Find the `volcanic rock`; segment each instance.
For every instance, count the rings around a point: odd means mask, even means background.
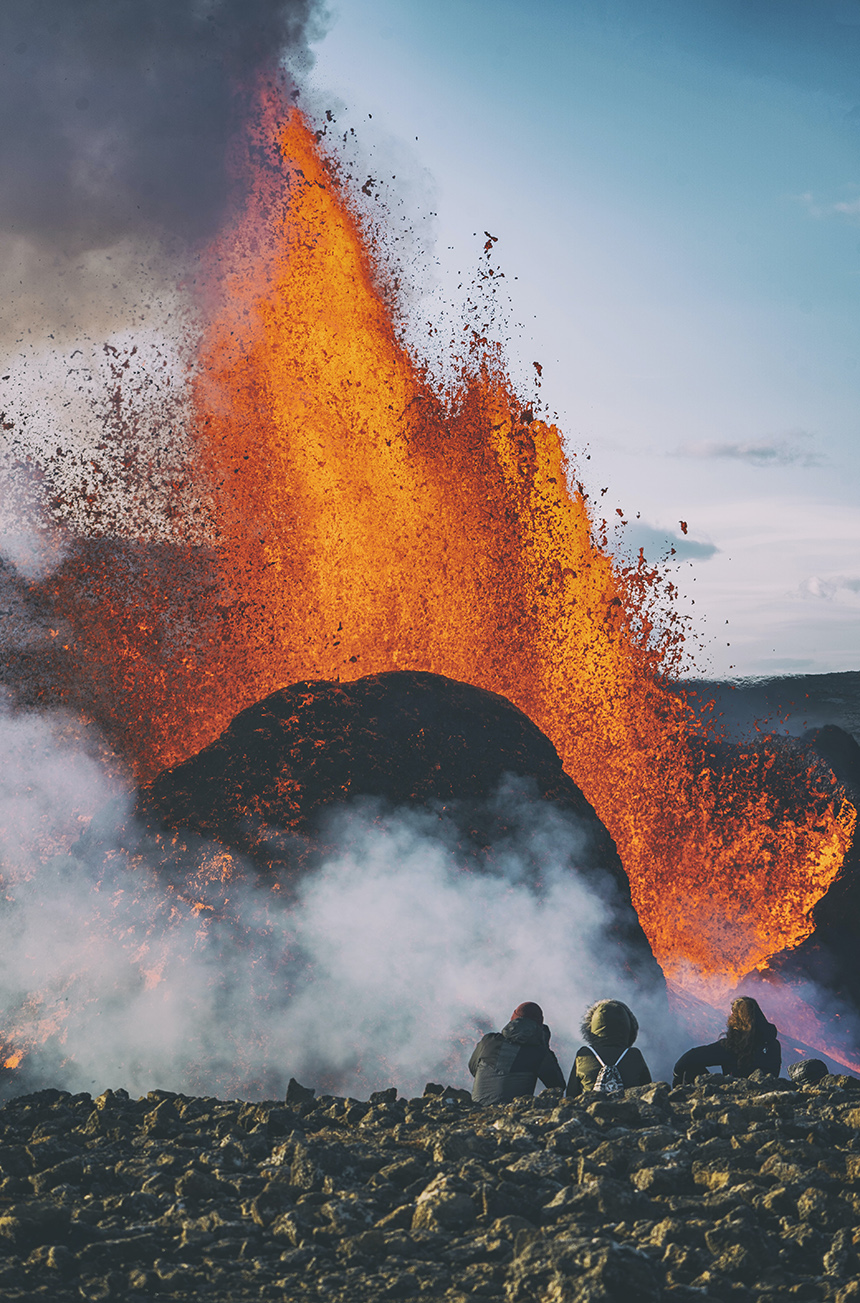
[[[454,1091],[366,1102],[323,1095],[293,1106],[191,1097],[156,1090],[137,1100],[110,1089],[97,1098],[48,1090],[14,1099],[0,1109],[0,1287],[4,1300],[189,1300],[330,1300],[334,1303],[418,1298],[458,1303],[477,1297],[514,1303],[621,1303],[709,1298],[754,1303],[792,1298],[841,1303],[857,1298],[860,1267],[860,1080],[828,1075],[812,1087],[758,1075],[740,1080],[714,1075],[672,1091],[664,1082],[629,1090],[618,1100],[588,1096],[566,1101],[558,1090],[483,1109]],[[169,1137],[152,1118],[168,1105],[175,1120]]]
[[[787,725],[792,735],[799,735],[809,728],[833,724],[860,740],[860,670],[818,674],[795,674],[766,678],[727,681],[705,680],[685,680],[675,685],[688,703],[704,714],[717,716],[730,736],[748,737],[757,729],[782,733]]]
[[[465,866],[491,868],[496,847],[508,845],[521,829],[524,808],[532,825],[551,816],[563,821],[576,848],[576,870],[611,903],[611,933],[619,951],[611,958],[660,990],[664,981],[632,906],[629,883],[613,841],[584,795],[564,771],[555,747],[528,717],[500,695],[426,672],[391,672],[369,676],[350,683],[308,682],[286,687],[240,713],[220,737],[196,756],[164,772],[141,792],[136,815],[161,842],[170,844],[175,866],[176,831],[217,842],[249,860],[262,875],[288,881],[295,872],[311,870],[338,839],[331,825],[332,812],[348,808],[429,812],[458,844]],[[537,883],[541,865],[532,865]]]
[[[163,773],[143,790],[140,810],[157,816],[167,828],[185,827],[264,858],[272,853],[265,836],[267,828],[314,832],[320,810],[356,798],[378,798],[395,807],[467,808],[482,821],[481,811],[508,774],[531,779],[536,797],[555,803],[587,823],[597,857],[618,867],[617,851],[590,804],[566,773],[551,742],[524,713],[498,694],[429,673],[406,671],[375,674],[350,683],[304,682],[284,688],[239,713],[222,735],[197,755]]]

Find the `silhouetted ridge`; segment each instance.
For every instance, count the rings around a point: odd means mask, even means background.
[[[239,713],[219,738],[187,761],[164,772],[145,789],[144,804],[171,826],[185,826],[219,837],[247,820],[249,808],[272,824],[306,830],[319,807],[358,796],[378,797],[399,806],[490,798],[506,773],[533,778],[539,796],[563,805],[593,825],[597,835],[615,850],[590,804],[565,772],[554,746],[529,718],[500,695],[429,673],[404,671],[373,675],[351,683],[303,682],[284,688]]]
[[[351,683],[303,682],[282,689],[238,714],[221,736],[192,758],[163,772],[141,792],[136,815],[168,849],[171,876],[181,877],[181,846],[196,837],[215,840],[248,858],[263,876],[285,879],[314,868],[338,840],[331,815],[348,807],[422,811],[437,819],[448,841],[456,841],[464,868],[493,869],[495,853],[523,835],[523,820],[538,829],[553,819],[565,822],[572,871],[585,878],[609,906],[617,954],[613,961],[641,969],[643,977],[662,986],[662,975],[632,907],[629,883],[614,842],[586,798],[565,772],[554,746],[525,714],[500,695],[427,672],[401,671],[372,675]],[[529,851],[530,872],[538,890],[543,865],[540,854]]]

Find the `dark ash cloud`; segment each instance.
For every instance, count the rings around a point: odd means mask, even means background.
[[[321,33],[319,0],[4,0],[0,10],[0,232],[65,252],[95,250],[158,228],[184,240],[203,239],[215,230],[227,199],[225,148],[241,110],[242,93],[259,73],[275,72],[286,51],[301,62],[310,39]]]

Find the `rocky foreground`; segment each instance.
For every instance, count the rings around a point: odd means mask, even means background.
[[[422,1099],[400,1100],[392,1089],[364,1101],[310,1095],[292,1082],[287,1104],[231,1102],[155,1091],[136,1101],[110,1089],[96,1099],[49,1090],[13,1099],[0,1110],[0,1296],[5,1300],[121,1299],[136,1303],[155,1298],[241,1300],[501,1299],[509,1303],[579,1303],[588,1300],[847,1300],[860,1299],[860,1080],[833,1075],[803,1090],[786,1080],[737,1080],[713,1076],[698,1085],[670,1090],[664,1082],[630,1091],[620,1100],[567,1101],[557,1091],[487,1110],[474,1107],[463,1092],[430,1086]]]

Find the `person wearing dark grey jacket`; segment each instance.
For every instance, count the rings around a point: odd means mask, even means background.
[[[485,1034],[470,1058],[469,1069],[475,1080],[472,1092],[473,1101],[485,1105],[506,1103],[517,1097],[533,1095],[538,1079],[547,1087],[563,1089],[565,1084],[564,1076],[554,1053],[549,1049],[550,1031],[544,1022],[541,1008],[533,1002],[524,1002],[515,1009],[508,1024],[500,1032]]]
[[[581,1033],[587,1044],[578,1051],[567,1087],[567,1096],[571,1098],[592,1090],[603,1065],[617,1065],[624,1087],[647,1085],[652,1079],[647,1065],[641,1052],[633,1046],[639,1031],[638,1022],[631,1010],[622,1002],[615,1000],[602,1000],[589,1007],[584,1014],[581,1025]]]

